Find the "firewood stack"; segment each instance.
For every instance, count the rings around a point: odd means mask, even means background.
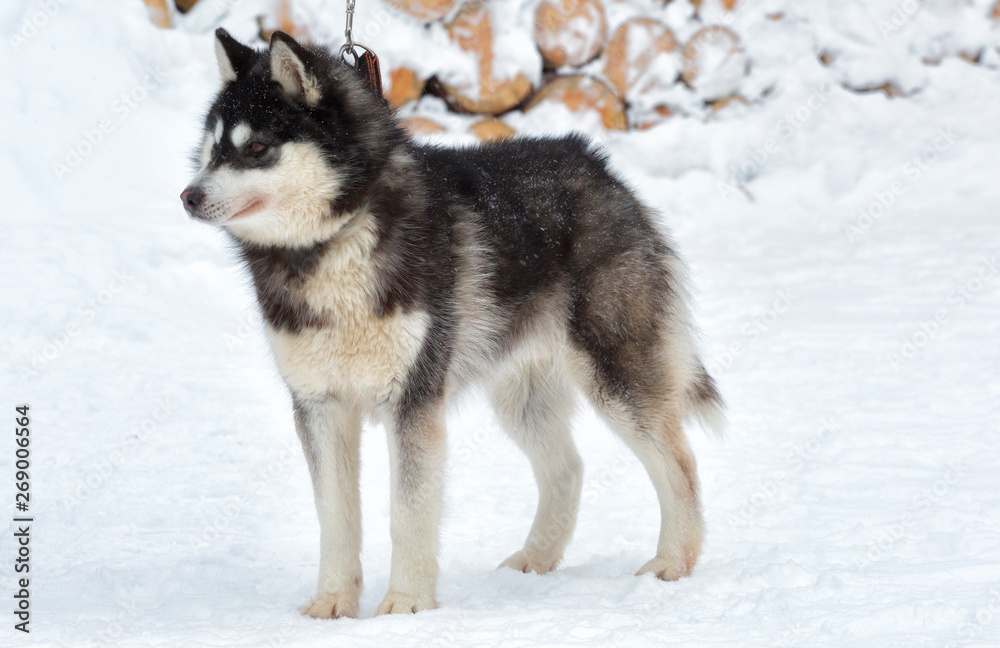
[[[646,129],[687,110],[669,99],[687,92],[685,106],[704,105],[703,115],[713,114],[709,108],[745,102],[738,92],[749,65],[738,35],[722,24],[739,0],[663,0],[667,2],[689,2],[693,8],[685,43],[664,23],[635,9],[631,18],[621,0],[541,0],[535,11],[533,37],[540,69],[518,71],[516,65],[503,65],[511,53],[498,43],[499,34],[516,27],[497,23],[500,13],[486,0],[382,0],[392,8],[442,32],[458,52],[464,52],[474,63],[475,75],[422,78],[412,68],[387,66],[383,57],[383,77],[387,99],[398,109],[431,94],[439,96],[453,113],[479,116],[468,130],[486,141],[516,134],[502,116],[513,111],[530,112],[555,102],[571,113],[586,116],[610,130]],[[258,18],[260,37],[266,41],[276,28],[308,41],[311,26],[294,21],[293,0],[274,0],[272,13]],[[426,115],[410,115],[404,122],[414,133],[427,134],[448,130]],[[175,0],[178,12],[189,12],[198,0]],[[378,41],[366,43],[378,51]],[[162,0],[144,0],[152,6]],[[156,16],[164,15],[158,6]]]
[[[705,119],[764,99],[774,88],[745,81],[751,65],[736,25],[758,8],[745,0],[651,0],[646,5],[615,0],[360,0],[358,4],[373,3],[367,9],[410,30],[416,47],[447,49],[449,62],[461,64],[455,70],[440,58],[425,64],[423,71],[393,63],[391,47],[380,48],[379,39],[354,25],[362,40],[382,54],[384,91],[392,107],[402,109],[403,124],[416,134],[426,135],[463,129],[484,140],[500,139],[516,134],[511,124],[522,120],[513,115],[539,110],[546,114],[537,124],[560,123],[575,117],[610,130],[641,130],[654,127],[679,114]],[[336,13],[335,24],[312,25],[309,9],[296,13],[297,0],[266,0],[271,10],[258,18],[259,35],[265,43],[276,28],[308,42],[313,31],[324,36],[341,33],[342,17]],[[237,0],[143,0],[153,23],[162,28],[175,27],[185,14],[213,3],[215,12]],[[839,85],[858,94],[880,92],[890,99],[908,96],[916,90],[899,87],[893,78],[859,85],[844,77]],[[988,58],[995,67],[1000,51],[982,49],[925,53],[922,63],[939,66],[942,56],[953,55],[978,66]],[[822,66],[838,68],[840,54],[835,43],[817,43],[816,58]],[[983,1],[983,19],[1000,26],[1000,0]],[[777,23],[786,19],[783,11],[772,11],[762,16]],[[330,8],[347,4],[341,0],[328,3],[322,19],[328,21]],[[427,94],[442,98],[444,104],[422,101]]]

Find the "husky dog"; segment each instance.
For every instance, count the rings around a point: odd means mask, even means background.
[[[301,45],[285,33],[275,31],[267,51],[251,50],[220,29],[215,43],[223,84],[205,120],[205,137],[197,154],[198,174],[180,196],[191,217],[223,227],[230,234],[250,272],[276,362],[292,394],[296,427],[310,468],[321,530],[318,590],[302,612],[313,617],[356,617],[362,583],[358,440],[364,420],[382,422],[388,431],[391,472],[391,572],[389,590],[375,613],[410,613],[435,607],[438,542],[446,454],[445,413],[450,396],[471,384],[484,387],[506,432],[530,459],[539,490],[538,508],[526,543],[500,566],[543,573],[556,568],[572,533],[581,495],[582,465],[568,427],[578,389],[645,465],[659,498],[661,522],[656,555],[638,570],[669,581],[690,574],[702,547],[703,529],[696,464],[681,424],[692,414],[713,428],[722,424],[722,399],[697,354],[682,264],[650,210],[609,170],[606,157],[579,136],[556,139],[518,138],[463,149],[416,145],[352,69],[322,48]]]

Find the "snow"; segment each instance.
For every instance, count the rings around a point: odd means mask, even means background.
[[[926,1],[887,38],[878,29],[903,2],[762,0],[744,5],[729,18],[753,66],[740,88],[751,104],[714,114],[692,110],[645,132],[605,133],[595,120],[553,107],[507,118],[524,133],[583,128],[605,143],[619,172],[664,216],[693,272],[705,356],[729,401],[730,434],[721,444],[691,430],[701,476],[708,532],[704,555],[691,577],[670,584],[631,575],[654,551],[658,526],[654,492],[635,458],[584,408],[573,425],[586,470],[580,520],[562,568],[543,577],[493,569],[524,541],[536,500],[528,461],[499,434],[481,399],[472,396],[450,417],[450,454],[437,610],[406,617],[370,618],[387,585],[389,562],[387,451],[382,429],[365,431],[363,481],[366,586],[359,620],[315,621],[297,613],[314,588],[319,536],[306,467],[295,436],[288,397],[268,355],[248,280],[220,233],[189,221],[179,203],[200,118],[217,84],[211,32],[217,21],[246,40],[265,1],[209,2],[171,31],[155,29],[140,2],[91,4],[55,2],[5,3],[0,10],[3,137],[0,158],[5,207],[0,218],[1,343],[3,411],[28,402],[32,416],[32,634],[15,633],[11,615],[0,628],[0,645],[54,646],[861,646],[994,646],[1000,644],[1000,362],[1000,230],[997,226],[1000,80],[988,2]],[[371,44],[385,61],[437,57],[435,27],[409,37],[394,17]],[[664,15],[682,43],[692,34],[679,24],[691,7],[634,0],[633,6]],[[900,100],[845,90],[886,81],[915,92]],[[4,534],[0,592],[14,592],[10,522]],[[339,3],[301,3],[339,34]],[[455,117],[446,141],[466,141],[464,117]],[[2,474],[13,476],[13,443],[0,450]],[[359,30],[382,6],[361,0]],[[956,58],[968,50],[987,51],[980,66]],[[14,499],[10,478],[0,481],[0,502]],[[835,54],[830,68],[816,59],[826,49]],[[441,108],[425,99],[412,112]],[[760,17],[781,10],[781,22]]]

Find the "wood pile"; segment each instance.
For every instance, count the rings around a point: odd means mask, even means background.
[[[469,130],[484,141],[513,135],[514,131],[501,117],[512,111],[530,111],[556,103],[572,113],[593,113],[608,130],[646,129],[681,113],[710,117],[726,107],[758,101],[762,94],[742,95],[750,65],[744,44],[734,27],[733,11],[753,11],[753,4],[736,0],[661,0],[665,7],[689,2],[687,18],[671,19],[679,34],[655,16],[666,15],[657,10],[644,11],[616,0],[541,0],[536,5],[522,5],[525,11],[534,6],[533,31],[529,34],[523,21],[533,16],[522,14],[512,26],[511,13],[486,0],[381,0],[389,5],[380,10],[403,13],[424,26],[415,25],[468,59],[467,73],[427,74],[412,67],[387,65],[383,57],[383,80],[389,104],[399,109],[429,94],[439,96],[453,113],[482,116]],[[297,0],[272,0],[272,12],[258,18],[260,37],[266,41],[276,28],[308,41],[309,25],[297,23],[292,7]],[[195,7],[199,0],[144,0],[153,21],[164,29]],[[414,132],[429,133],[447,130],[444,124],[423,116],[405,120]],[[527,58],[504,40],[514,29],[525,42],[531,38],[537,51]],[[882,92],[888,97],[906,96],[902,90],[890,83],[850,89],[859,92]],[[835,65],[836,52],[820,50],[816,56],[824,66]],[[983,12],[1000,21],[999,0]],[[777,22],[785,19],[783,12],[765,14],[766,19]],[[978,63],[981,52],[962,54],[969,62]],[[379,51],[377,38],[365,43]]]

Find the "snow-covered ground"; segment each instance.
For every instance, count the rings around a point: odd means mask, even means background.
[[[482,401],[471,397],[453,416],[437,610],[412,616],[370,618],[389,581],[387,456],[383,431],[365,433],[363,480],[366,586],[359,620],[316,621],[296,612],[314,589],[319,536],[307,471],[294,431],[289,401],[266,350],[248,281],[219,233],[187,220],[179,201],[200,116],[217,84],[209,15],[164,32],[151,26],[140,2],[50,2],[5,3],[0,12],[0,92],[2,207],[0,214],[1,415],[13,426],[15,404],[30,403],[32,422],[32,634],[16,632],[10,611],[0,627],[3,646],[660,646],[1000,646],[1000,180],[1000,59],[984,1],[889,2],[764,0],[733,16],[754,67],[745,90],[775,86],[767,98],[708,117],[676,117],[654,130],[610,136],[554,108],[510,120],[520,130],[534,132],[576,125],[605,140],[618,168],[665,217],[693,271],[706,357],[728,400],[731,428],[725,443],[691,430],[704,487],[709,540],[693,576],[671,584],[631,575],[654,552],[658,523],[655,495],[637,460],[584,409],[574,429],[586,467],[583,509],[562,569],[542,577],[493,568],[524,541],[536,497],[528,463],[496,430]],[[0,509],[13,518],[14,441],[9,433],[0,444]],[[10,608],[15,589],[13,525],[8,521],[0,546],[0,595]],[[234,34],[248,37],[259,0],[215,2]],[[891,80],[912,96],[897,99],[846,91],[840,83],[877,84]],[[51,15],[22,43],[8,39],[47,6]],[[306,4],[338,30],[341,2]],[[991,45],[976,66],[954,54]],[[837,52],[833,67],[818,64],[820,49]],[[410,44],[386,39],[387,57]],[[784,21],[765,21],[759,14],[781,10]],[[359,22],[377,0],[360,1]],[[878,21],[898,19],[888,34]]]

